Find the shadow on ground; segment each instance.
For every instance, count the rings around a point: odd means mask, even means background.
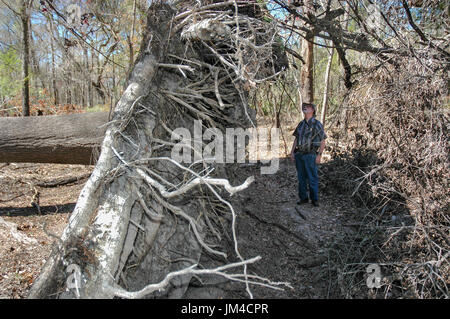
[[[39,215],[37,208],[33,207],[0,207],[0,217],[5,216],[11,217],[18,216],[32,216]],[[69,204],[58,205],[40,206],[40,215],[57,214],[64,214],[71,213],[75,207],[76,203],[67,203]]]

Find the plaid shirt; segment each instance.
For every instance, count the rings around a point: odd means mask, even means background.
[[[296,147],[299,152],[306,153],[317,153],[320,146],[321,142],[327,138],[327,136],[324,131],[324,128],[321,122],[314,117],[313,117],[308,121],[305,119],[300,122],[293,133],[293,134],[297,139],[297,143]]]

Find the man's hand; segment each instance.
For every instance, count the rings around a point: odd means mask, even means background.
[[[316,161],[315,159],[316,164],[320,164],[321,160],[321,156],[319,153],[316,157]]]

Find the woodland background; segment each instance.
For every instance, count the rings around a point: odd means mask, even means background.
[[[318,116],[324,122],[328,136],[326,176],[320,186],[335,194],[344,194],[367,211],[357,218],[358,237],[342,238],[331,247],[329,258],[336,266],[333,275],[340,286],[342,298],[356,294],[353,284],[362,275],[361,266],[382,260],[385,268],[400,276],[393,278],[389,287],[397,286],[397,297],[428,298],[448,298],[449,266],[449,142],[449,26],[450,4],[446,1],[382,1],[255,1],[256,4],[266,4],[268,20],[275,20],[280,33],[279,44],[288,57],[289,67],[275,80],[258,85],[248,85],[249,104],[256,112],[260,123],[281,129],[285,155],[290,151],[292,127],[302,118],[298,106],[302,100],[314,101],[319,107]],[[34,116],[92,112],[112,110],[121,96],[135,59],[139,53],[141,37],[147,18],[146,13],[151,1],[136,0],[112,1],[83,0],[70,3],[80,8],[81,19],[70,20],[73,14],[67,11],[69,3],[65,1],[0,0],[0,117]],[[345,12],[330,24],[320,18],[339,9]],[[378,297],[389,297],[386,291],[378,292]]]

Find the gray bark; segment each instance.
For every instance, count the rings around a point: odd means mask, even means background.
[[[325,126],[326,113],[327,113],[329,96],[329,89],[330,77],[332,62],[334,54],[334,48],[330,48],[331,52],[329,54],[324,80],[324,88],[323,99],[321,115],[321,121],[324,126]]]
[[[108,112],[102,112],[98,113],[74,114],[69,115],[47,116],[28,117],[24,118],[12,117],[0,118],[0,162],[18,162],[49,163],[72,164],[94,164],[98,156],[98,150],[105,133],[108,116]]]

